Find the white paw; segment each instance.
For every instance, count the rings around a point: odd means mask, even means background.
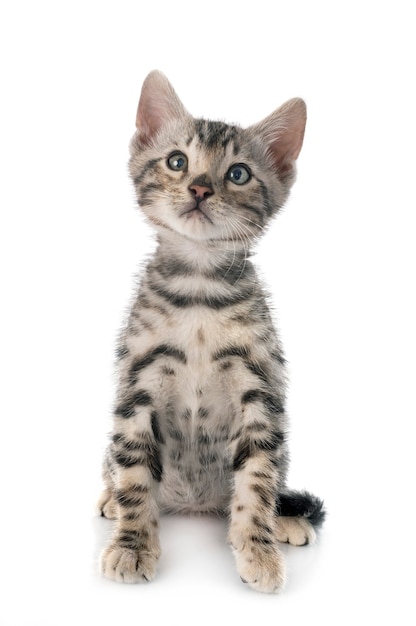
[[[109,489],[105,489],[101,495],[97,505],[101,516],[105,517],[108,519],[117,519],[117,504],[112,495]]]
[[[289,517],[281,516],[277,518],[276,525],[276,537],[280,542],[289,543],[296,546],[301,546],[314,543],[316,539],[316,534],[314,529],[310,522],[303,518],[299,517]]]
[[[267,593],[274,593],[280,590],[283,586],[285,582],[285,566],[283,558],[276,545],[269,545],[265,546],[250,541],[240,550],[234,549],[234,553],[238,572],[243,582],[246,583],[255,590]]]
[[[116,544],[110,544],[103,552],[101,560],[101,572],[108,578],[117,582],[136,583],[151,581],[155,577],[157,561],[159,554],[144,550],[138,550],[122,547]]]

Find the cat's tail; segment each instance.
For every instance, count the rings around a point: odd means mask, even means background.
[[[277,504],[277,513],[282,516],[301,517],[308,520],[316,530],[324,523],[326,515],[326,511],[322,500],[306,491],[290,491],[280,492]]]

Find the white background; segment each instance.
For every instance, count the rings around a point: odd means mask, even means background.
[[[415,508],[414,504],[415,336],[415,58],[414,9],[411,2],[225,1],[47,2],[2,2],[0,12],[0,102],[1,406],[1,477],[0,620],[1,626],[89,624],[283,624],[414,624]],[[292,486],[310,489],[325,499],[330,515],[317,545],[301,549],[284,547],[288,569],[288,587],[276,597],[258,594],[241,584],[225,541],[225,523],[213,519],[163,518],[159,577],[148,586],[123,586],[100,579],[96,562],[112,524],[94,516],[94,504],[101,488],[100,464],[109,429],[114,385],[112,370],[115,336],[129,298],[136,267],[152,247],[151,234],[136,211],[126,166],[141,82],[154,67],[166,73],[191,113],[248,125],[261,119],[292,95],[307,100],[309,116],[297,182],[288,205],[259,247],[258,262],[272,292],[291,373],[289,407],[291,416]]]

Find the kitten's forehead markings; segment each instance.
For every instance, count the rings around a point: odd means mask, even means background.
[[[221,149],[225,151],[227,147],[236,137],[238,129],[223,122],[219,121],[213,121],[197,119],[195,122],[195,132],[199,139],[201,145],[210,151],[215,151]]]
[[[222,179],[224,175],[224,167],[227,169],[229,165],[232,165],[235,161],[236,156],[239,152],[239,148],[234,141],[229,142],[223,147],[218,147],[208,150],[206,145],[199,142],[197,138],[192,138],[196,140],[191,142],[188,147],[187,154],[189,162],[189,173],[193,182],[198,179],[203,180],[207,179],[213,182],[217,179]]]

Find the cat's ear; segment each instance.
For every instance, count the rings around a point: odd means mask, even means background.
[[[266,144],[276,169],[282,179],[289,177],[294,173],[294,165],[302,146],[306,122],[306,104],[301,98],[293,98],[284,104],[261,122],[251,127],[250,130]]]
[[[136,117],[136,125],[140,142],[148,146],[159,131],[159,130],[172,120],[188,116],[189,115],[178,97],[170,83],[163,73],[156,70],[150,73],[146,78],[143,84]]]

